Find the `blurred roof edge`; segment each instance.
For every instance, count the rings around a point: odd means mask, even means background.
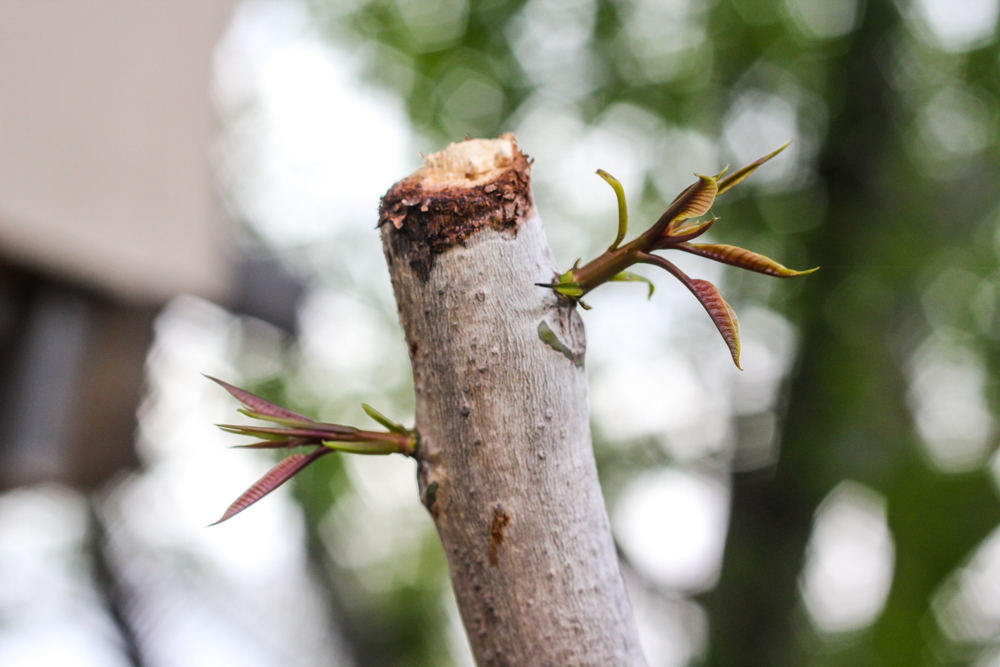
[[[160,302],[182,292],[224,302],[234,297],[237,252],[224,231],[209,156],[218,123],[210,96],[214,48],[225,27],[235,0],[204,0],[200,2],[62,0],[57,3],[32,0],[6,0],[0,4],[0,256],[22,266],[97,289],[131,302]]]

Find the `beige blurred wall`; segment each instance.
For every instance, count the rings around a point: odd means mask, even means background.
[[[235,0],[0,0],[0,258],[79,282],[132,301],[157,302],[183,291],[222,300],[230,289],[230,267],[225,250],[209,160],[215,117],[210,98],[212,54]]]

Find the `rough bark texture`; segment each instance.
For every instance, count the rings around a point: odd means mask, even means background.
[[[529,163],[508,134],[497,141],[468,141],[429,157],[424,168],[392,188],[383,200],[380,221],[386,255],[414,372],[420,489],[444,546],[457,599],[476,660],[482,666],[644,665],[599,485],[589,432],[583,325],[575,309],[535,283],[551,281],[557,271],[529,192]]]

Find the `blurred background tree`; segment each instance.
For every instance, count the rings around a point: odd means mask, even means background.
[[[997,91],[996,3],[886,0],[682,0],[376,1],[314,3],[312,13],[332,42],[363,54],[367,76],[403,96],[411,122],[425,149],[462,138],[513,130],[536,161],[536,190],[555,251],[563,266],[606,243],[612,219],[586,190],[601,187],[584,173],[605,167],[626,183],[647,215],[665,206],[688,172],[741,162],[794,138],[792,154],[746,197],[718,202],[715,239],[764,250],[790,267],[822,266],[822,271],[794,286],[726,274],[726,292],[740,313],[766,313],[789,325],[798,346],[770,369],[779,388],[770,402],[761,386],[743,387],[729,403],[727,435],[700,453],[682,452],[689,433],[661,441],[602,417],[600,386],[593,391],[599,451],[614,514],[624,489],[644,468],[670,466],[709,473],[729,486],[730,513],[720,570],[697,581],[673,583],[631,556],[630,539],[620,536],[630,576],[655,598],[691,594],[707,615],[707,642],[690,659],[718,665],[845,664],[951,664],[989,660],[1000,618],[977,578],[998,563],[976,553],[996,550],[991,533],[1000,519],[992,454],[996,442],[994,380],[997,369]],[[629,329],[652,324],[619,310],[617,346],[629,348]],[[607,383],[606,360],[597,358],[594,381]]]

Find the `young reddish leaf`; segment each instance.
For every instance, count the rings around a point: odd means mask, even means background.
[[[719,181],[717,195],[720,195],[738,184],[766,162],[774,157],[784,150],[791,142],[791,140],[777,149],[754,162],[738,170],[720,182]]]
[[[739,325],[737,317],[730,305],[726,302],[714,285],[707,281],[698,279],[692,279],[688,287],[697,297],[711,317],[730,350],[734,362],[738,369],[742,370],[739,362],[740,352]]]
[[[310,444],[305,438],[289,438],[281,440],[269,440],[248,444],[230,446],[233,448],[265,449],[289,449]]]
[[[698,182],[692,185],[689,189],[694,188],[690,193],[685,202],[672,217],[671,222],[678,222],[703,215],[709,211],[717,194],[718,188],[715,178],[699,174],[694,174],[699,178]]]
[[[678,249],[736,267],[776,277],[788,278],[806,275],[816,271],[818,267],[803,271],[797,271],[789,269],[765,256],[734,246],[723,244],[696,244],[682,243],[674,246]]]
[[[696,238],[706,232],[719,218],[714,217],[710,219],[701,221],[691,221],[674,227],[673,225],[669,228],[666,233],[655,246],[658,250],[667,247],[672,247],[681,242]]]
[[[273,417],[310,422],[314,421],[306,417],[276,405],[262,398],[219,379],[206,375],[204,376],[220,385],[252,412],[269,417]]]
[[[699,180],[680,193],[652,227],[642,236],[655,239],[661,236],[672,223],[694,217],[702,215],[710,209],[717,192],[717,185],[714,178],[697,174]]]
[[[278,487],[298,472],[318,458],[333,450],[322,447],[309,454],[294,454],[284,459],[275,466],[259,480],[248,489],[226,510],[224,514],[214,525],[224,522],[256,502]]]
[[[240,409],[237,411],[251,418],[275,423],[290,428],[296,428],[310,430],[317,430],[326,431],[334,433],[352,433],[357,429],[340,425],[318,422],[307,420],[288,419],[275,417],[271,417],[245,409]]]
[[[352,437],[357,433],[357,429],[347,429],[343,432],[334,432],[316,428],[306,429],[287,429],[283,428],[248,425],[216,424],[219,428],[226,432],[272,440],[277,438],[296,437],[319,439],[340,439],[344,437]]]
[[[283,429],[275,429],[267,430],[252,426],[229,425],[223,424],[216,424],[217,427],[227,433],[259,438],[272,441],[286,440],[287,436]]]
[[[740,350],[739,325],[735,312],[723,298],[715,286],[708,281],[690,278],[672,263],[662,257],[646,253],[639,254],[640,261],[664,268],[680,280],[698,299],[709,314],[730,350],[733,359],[738,369],[742,370],[739,363]]]

